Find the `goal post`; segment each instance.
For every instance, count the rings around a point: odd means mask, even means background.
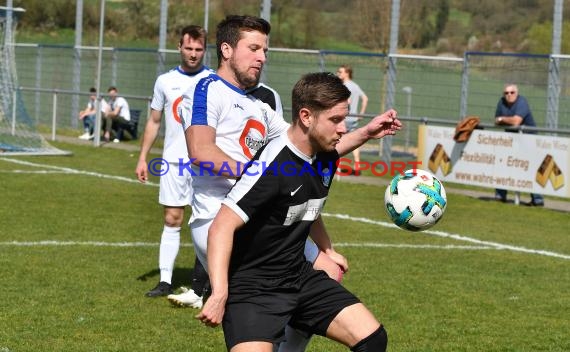
[[[30,117],[25,108],[21,93],[18,88],[14,41],[14,31],[18,17],[24,13],[25,9],[0,6],[0,156],[9,155],[69,155],[70,153],[54,147],[47,142],[43,136],[37,132],[34,121]]]

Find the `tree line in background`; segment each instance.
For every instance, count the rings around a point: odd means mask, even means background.
[[[476,1],[456,0],[400,0],[399,52],[410,52],[429,55],[438,54],[448,54],[462,55],[464,51],[519,52],[547,54],[551,49],[552,25],[554,0],[480,0]],[[277,47],[358,51],[388,52],[390,32],[391,0],[272,0],[271,19],[272,26],[271,45]],[[158,39],[160,8],[160,0],[107,0],[105,16],[105,45],[127,46],[134,41],[146,43],[150,46],[156,46]],[[27,38],[46,33],[51,34],[52,41],[65,40],[59,44],[73,44],[73,33],[75,26],[76,0],[50,0],[49,5],[43,0],[14,0],[14,6],[24,7],[26,11],[19,21],[17,36],[21,33]],[[170,0],[168,10],[168,45],[176,42],[178,31],[187,24],[204,24],[204,0]],[[248,14],[259,15],[262,0],[210,0],[209,11],[209,32],[214,33],[216,24],[228,14]],[[100,0],[84,0],[83,33],[83,45],[97,45],[99,25]],[[570,35],[570,22],[563,25],[562,53],[570,53],[570,40],[564,40],[564,34]],[[570,6],[565,6],[563,14],[564,19],[570,18]]]

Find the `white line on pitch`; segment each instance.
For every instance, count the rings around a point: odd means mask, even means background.
[[[478,244],[479,245],[493,247],[502,250],[509,250],[519,252],[558,258],[565,259],[570,259],[570,255],[562,254],[550,251],[530,249],[523,247],[503,244],[495,242],[481,240],[456,234],[452,234],[440,231],[426,230],[417,233],[422,234],[451,239]],[[139,183],[137,179],[108,175],[99,173],[49,165],[33,163],[16,159],[8,158],[0,158],[2,160],[19,164],[56,170],[70,172],[68,173],[80,174],[134,183]],[[392,228],[398,228],[392,223],[383,222],[360,217],[354,217],[344,214],[334,214],[324,213],[321,215],[371,224]],[[158,186],[158,184],[147,181],[145,185]]]
[[[8,158],[0,158],[0,160],[14,163],[22,165],[44,168],[64,172],[71,174],[78,174],[92,176],[102,178],[122,181],[131,183],[135,183],[140,184],[138,180],[134,178],[129,178],[120,176],[116,176],[99,173],[80,170],[65,167],[61,167],[43,164],[39,164],[16,159]],[[159,184],[148,181],[144,185],[157,186]]]
[[[140,242],[113,242],[91,241],[65,241],[46,240],[42,241],[10,241],[0,242],[0,246],[32,247],[51,246],[81,246],[104,247],[158,247],[160,243]],[[344,242],[340,243],[336,243],[335,247],[377,248],[394,248],[417,249],[438,249],[451,250],[455,249],[460,250],[496,250],[496,248],[487,246],[469,246],[465,245],[461,246],[455,245],[421,245],[399,244],[377,243],[372,243],[368,242],[364,243],[355,243]],[[193,247],[192,243],[182,243],[181,246],[186,247]]]
[[[51,170],[0,170],[0,173],[5,173],[24,174],[76,174],[67,171]]]
[[[506,250],[546,256],[564,259],[570,259],[570,255],[562,254],[550,251],[530,249],[522,247],[481,240],[456,234],[447,233],[441,231],[425,230],[417,232],[417,234],[422,234],[468,242],[491,247],[502,250]],[[377,225],[392,228],[397,228],[397,226],[392,223],[383,222],[359,217],[353,217],[343,214],[336,214],[322,213],[323,216],[333,217],[341,219],[354,221]]]

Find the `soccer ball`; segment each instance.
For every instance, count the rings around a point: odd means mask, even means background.
[[[441,181],[429,172],[419,169],[413,169],[405,172],[394,177],[387,188],[385,194],[385,208],[389,217],[398,226],[404,229],[412,231],[419,231],[427,229],[433,226],[440,220],[444,213],[447,204],[446,193]]]

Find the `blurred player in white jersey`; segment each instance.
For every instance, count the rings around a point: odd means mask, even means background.
[[[144,183],[148,177],[148,167],[147,160],[148,154],[159,133],[163,112],[166,124],[162,162],[169,165],[162,164],[163,171],[168,166],[168,171],[161,175],[160,180],[159,201],[164,207],[164,225],[159,252],[159,260],[160,280],[157,286],[145,294],[149,297],[166,296],[173,293],[172,284],[172,276],[175,259],[179,251],[181,226],[183,221],[185,207],[191,204],[192,194],[191,176],[188,171],[179,176],[180,164],[189,162],[184,133],[181,123],[178,106],[182,100],[182,94],[201,79],[212,73],[211,69],[203,65],[203,60],[206,50],[206,31],[200,26],[191,25],[183,28],[178,46],[180,53],[181,61],[179,66],[159,76],[155,83],[150,117],[146,124],[136,171],[137,178]],[[192,288],[187,293],[194,296],[190,305],[196,308],[202,307],[202,296],[208,281],[207,274],[200,262],[196,258]]]

